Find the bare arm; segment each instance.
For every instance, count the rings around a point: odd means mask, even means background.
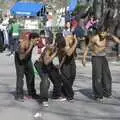
[[[29,47],[26,51],[25,49],[25,45],[21,43],[20,46],[20,55],[19,55],[21,60],[25,59],[30,52],[31,52],[33,48],[36,43],[37,42],[32,40],[29,45]]]
[[[28,49],[26,50],[25,55],[27,56],[31,51],[37,43],[37,40],[39,39],[31,39],[31,41]]]
[[[44,64],[47,65],[51,62],[52,62],[52,61],[56,55],[57,53],[57,49],[51,56],[50,53],[48,51],[46,52],[44,58],[43,56]]]
[[[109,35],[113,38],[113,41],[119,44],[120,44],[120,39],[117,37],[113,35]]]
[[[77,45],[77,39],[75,35],[74,37],[75,41],[71,48],[65,50],[66,54],[69,56],[71,56],[75,50]]]
[[[87,65],[86,64],[86,57],[88,53],[88,44],[85,48],[83,55],[82,62],[83,66]]]
[[[25,55],[25,44],[23,40],[20,40],[19,47],[19,54],[20,60],[23,60],[25,57],[24,53]]]
[[[22,49],[21,47],[21,51],[19,55],[21,60],[25,59],[29,53],[30,53],[33,48],[34,47],[30,46],[27,51],[22,50]]]

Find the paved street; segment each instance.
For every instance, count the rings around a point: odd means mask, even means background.
[[[92,96],[91,81],[91,65],[89,62],[86,67],[82,67],[81,63],[82,62],[77,60],[77,74],[76,79],[74,84],[75,98],[73,102],[66,102],[68,101],[62,102],[54,101],[50,99],[49,100],[49,106],[48,108],[44,108],[38,104],[35,100],[25,100],[25,102],[18,102],[14,100],[15,87],[16,81],[15,69],[14,64],[14,58],[15,57],[11,56],[10,57],[6,56],[6,53],[0,53],[0,120],[34,120],[33,115],[37,112],[41,113],[41,118],[36,119],[39,120],[120,120],[120,63],[115,62],[111,62],[110,64],[110,68],[112,73],[113,82],[112,87],[113,85],[113,98],[108,99],[104,100],[104,104],[98,103],[97,102],[93,100]],[[36,76],[36,85],[37,93],[39,93],[39,81],[40,81],[38,76]],[[26,90],[26,82],[24,85],[24,89]],[[51,86],[50,90],[52,90],[52,83]]]

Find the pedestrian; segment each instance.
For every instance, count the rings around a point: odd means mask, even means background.
[[[66,21],[65,26],[65,28],[63,30],[63,34],[64,38],[69,35],[72,35],[71,22],[70,21]]]
[[[15,51],[17,47],[18,42],[21,30],[20,29],[20,25],[17,19],[15,17],[12,22],[11,26],[9,30],[10,39],[9,43],[10,41],[10,54],[8,55],[12,55]]]

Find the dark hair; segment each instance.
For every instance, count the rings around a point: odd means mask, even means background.
[[[29,37],[29,41],[31,39],[38,38],[39,36],[39,34],[37,33],[31,33]]]
[[[106,29],[104,25],[104,20],[101,19],[97,24],[95,30],[96,28],[96,33],[100,33],[101,32],[106,31]]]
[[[45,31],[43,30],[41,30],[40,33],[40,35],[45,35]]]
[[[85,45],[88,45],[89,43],[90,38],[89,37],[91,36],[86,36],[85,39]]]
[[[55,42],[58,49],[64,48],[66,45],[66,43],[62,33],[60,32],[61,33],[56,33],[56,35]]]
[[[67,29],[67,23],[70,23],[70,30],[72,26],[72,25],[71,21],[66,21],[65,24],[65,29]]]
[[[40,37],[38,36],[40,35],[36,33],[26,32],[22,32],[20,35],[20,39],[26,40],[30,40],[36,38]]]

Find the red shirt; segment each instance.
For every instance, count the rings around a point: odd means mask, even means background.
[[[38,54],[41,54],[44,50],[46,47],[47,43],[47,39],[45,38],[40,38],[37,44],[38,50]]]

